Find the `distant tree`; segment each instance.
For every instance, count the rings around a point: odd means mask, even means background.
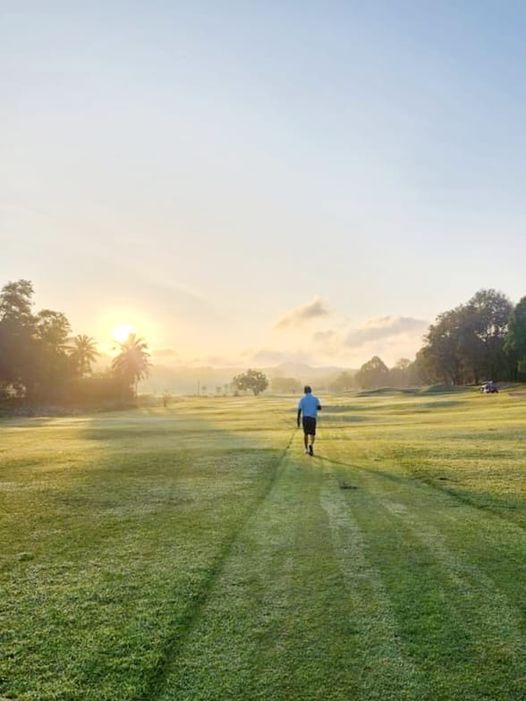
[[[113,373],[91,377],[81,377],[90,371],[96,352],[93,340],[86,336],[78,336],[73,339],[73,348],[70,343],[70,324],[64,313],[45,309],[33,314],[33,285],[25,279],[6,284],[0,291],[0,395],[6,398],[18,397],[31,402],[54,400],[62,402],[85,402],[115,400],[129,397],[138,380],[142,378],[148,369],[148,355],[145,342],[132,338],[121,346],[121,351],[113,364]]]
[[[42,310],[36,314],[32,313],[33,286],[28,280],[19,280],[5,285],[0,292],[0,384],[14,389],[16,393],[30,400],[54,399],[65,397],[66,387],[72,376],[71,365],[67,352],[70,327],[67,317],[62,313],[47,309]]]
[[[434,381],[456,384],[478,383],[482,377],[494,379],[504,379],[509,373],[509,362],[505,349],[505,342],[512,305],[506,296],[492,289],[483,289],[478,292],[465,304],[439,315],[435,323],[431,325],[425,338],[425,342],[421,359],[425,360],[426,369]]]
[[[493,289],[481,289],[469,301],[467,305],[469,312],[473,315],[475,332],[481,348],[480,365],[476,374],[484,374],[487,379],[501,379],[506,372],[506,362],[504,346],[510,318],[514,307],[506,295]],[[476,377],[475,382],[480,378]]]
[[[268,379],[262,372],[255,370],[249,369],[245,372],[234,377],[232,383],[236,389],[244,391],[252,391],[255,396],[266,390],[268,386]]]
[[[376,388],[388,385],[389,374],[389,370],[383,361],[377,356],[373,356],[368,362],[362,365],[355,378],[358,386],[362,388]]]
[[[68,343],[69,334],[71,329],[70,324],[67,318],[62,312],[58,312],[48,309],[44,309],[37,314],[35,332],[37,339],[51,348],[58,353],[66,354]]]
[[[461,334],[461,307],[443,313],[438,316],[436,322],[430,326],[424,339],[425,343],[421,355],[421,359],[425,365],[428,376],[432,382],[442,382],[446,384],[461,384],[463,375],[463,364],[460,344]]]
[[[31,325],[33,320],[31,309],[33,303],[32,298],[34,292],[32,284],[29,280],[21,279],[17,281],[7,283],[2,289],[0,293],[0,321],[4,322],[13,321],[19,324]]]
[[[72,340],[69,352],[69,356],[77,375],[83,376],[92,373],[92,365],[99,354],[96,348],[96,344],[94,339],[86,335],[77,335]]]
[[[432,383],[429,380],[424,361],[422,357],[422,352],[419,351],[407,370],[407,386],[412,387],[420,386]]]
[[[63,313],[45,309],[37,314],[35,318],[35,338],[37,346],[37,355],[35,362],[37,369],[37,384],[36,395],[40,399],[44,399],[60,397],[65,384],[72,374],[67,352],[68,348],[68,341],[71,328],[68,319]]]
[[[138,382],[148,376],[150,365],[149,356],[147,343],[141,338],[137,338],[135,334],[131,334],[125,342],[120,344],[120,353],[112,360],[112,369],[116,376],[122,379],[126,386],[132,387],[136,396]]]
[[[299,393],[301,390],[301,382],[297,378],[289,377],[272,377],[270,384],[272,392],[288,394]]]
[[[525,374],[526,368],[526,296],[520,300],[511,313],[508,326],[508,332],[504,344],[504,349],[511,363],[513,379],[516,379],[517,373],[521,374]]]
[[[416,354],[415,360],[411,369],[411,373],[415,376],[416,380],[414,384],[433,384],[440,380],[437,377],[434,362],[429,358],[427,346],[423,346]]]
[[[484,350],[482,342],[478,334],[479,323],[476,310],[468,305],[461,305],[438,316],[436,322],[430,326],[425,338],[425,343],[422,356],[425,360],[427,371],[433,382],[442,382],[448,384],[464,384],[477,381],[481,373],[482,361]]]
[[[31,393],[36,380],[36,371],[35,362],[36,350],[34,334],[35,330],[35,319],[31,311],[32,305],[33,288],[31,282],[22,279],[15,282],[9,282],[0,290],[0,384],[7,388],[11,387],[16,393],[23,394]]]
[[[355,387],[355,377],[349,371],[343,371],[340,373],[328,383],[328,387],[329,391],[338,393],[350,390]]]
[[[406,387],[410,385],[410,371],[412,364],[410,360],[406,358],[401,358],[396,363],[389,371],[389,385],[393,387]]]

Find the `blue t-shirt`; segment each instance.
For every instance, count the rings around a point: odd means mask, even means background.
[[[299,402],[298,409],[301,410],[304,417],[309,417],[316,418],[319,407],[320,409],[320,404],[318,398],[312,394],[308,393],[303,396]]]

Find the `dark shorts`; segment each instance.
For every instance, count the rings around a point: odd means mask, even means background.
[[[304,434],[314,436],[316,435],[316,418],[312,417],[305,417],[305,415],[302,419],[303,428]]]

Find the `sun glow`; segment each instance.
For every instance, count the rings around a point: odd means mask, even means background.
[[[96,320],[96,326],[93,332],[93,336],[98,339],[100,351],[111,358],[120,351],[119,345],[127,341],[130,334],[134,334],[139,338],[143,338],[150,348],[170,346],[168,342],[164,340],[163,332],[158,323],[153,319],[151,314],[136,306],[126,305],[119,305],[102,307]]]
[[[113,327],[112,332],[112,337],[116,342],[121,343],[125,343],[131,334],[136,334],[136,329],[133,325],[125,324],[120,324]]]

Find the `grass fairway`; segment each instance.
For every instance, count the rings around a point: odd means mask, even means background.
[[[388,394],[326,399],[314,459],[303,455],[293,400],[258,398],[182,400],[172,407],[76,418],[2,420],[0,429],[0,699],[46,701],[305,700],[525,701],[526,689],[526,398],[502,393],[493,397],[464,392],[447,394]]]

